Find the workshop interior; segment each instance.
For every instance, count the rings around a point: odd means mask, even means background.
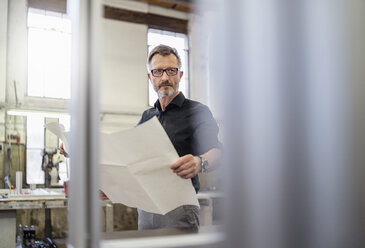
[[[365,247],[365,165],[365,69],[365,1],[327,1],[173,0],[0,0],[0,247],[140,247],[261,248],[307,247],[320,248]],[[199,173],[200,189],[196,196],[200,207],[198,231],[178,229],[138,230],[138,208],[114,202],[100,188],[100,159],[105,151],[100,134],[116,133],[136,128],[144,111],[155,106],[158,96],[147,74],[148,53],[161,44],[175,47],[180,56],[182,75],[178,89],[185,97],[208,106],[219,128],[218,138],[222,145],[222,156],[218,168],[213,171]],[[64,154],[60,148],[66,142],[47,127],[55,123],[66,132],[71,156]]]

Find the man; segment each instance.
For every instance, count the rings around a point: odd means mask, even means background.
[[[178,91],[180,79],[183,75],[183,71],[181,71],[181,61],[176,49],[163,45],[159,45],[150,52],[148,59],[148,77],[158,95],[158,99],[153,107],[144,112],[138,125],[156,116],[165,130],[180,157],[177,161],[170,166],[173,172],[179,176],[187,180],[191,180],[197,193],[200,187],[198,176],[198,172],[205,172],[213,170],[216,166],[220,156],[220,149],[221,145],[217,138],[218,132],[218,127],[208,107],[198,102],[186,99],[182,93]],[[199,225],[199,208],[196,206],[184,205],[164,215],[154,214],[138,209],[138,228],[141,230],[146,229],[167,228],[172,227],[189,228],[197,230]],[[63,143],[60,148],[64,154]]]
[[[170,166],[173,172],[185,179],[191,180],[197,193],[200,186],[197,173],[213,170],[216,165],[220,156],[220,143],[217,138],[218,132],[218,127],[208,107],[198,102],[186,99],[182,93],[178,91],[180,79],[183,75],[183,71],[181,71],[181,61],[176,49],[163,45],[159,45],[150,52],[148,59],[148,77],[158,95],[158,99],[153,107],[144,112],[139,123],[140,124],[156,116],[165,130],[180,157],[177,161]],[[173,210],[165,215],[149,213],[142,210],[138,209],[138,229],[147,229],[177,227],[197,229],[199,225],[199,208],[195,206],[186,205]]]

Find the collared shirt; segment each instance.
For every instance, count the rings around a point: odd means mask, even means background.
[[[166,107],[165,111],[162,111],[159,100],[154,104],[154,108],[150,108],[144,112],[141,119],[138,124],[145,122],[155,116],[157,117],[167,134],[175,148],[179,156],[190,154],[194,156],[201,155],[214,148],[220,148],[221,145],[218,139],[218,126],[208,107],[196,101],[185,98],[181,91]],[[198,177],[197,175],[191,179],[196,192],[198,192],[200,185]]]

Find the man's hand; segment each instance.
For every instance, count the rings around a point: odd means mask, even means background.
[[[170,167],[173,171],[175,173],[182,178],[187,179],[194,177],[200,170],[201,164],[200,158],[199,157],[189,154],[179,158],[176,162],[171,165],[170,166]]]
[[[65,155],[63,156],[68,157],[70,156],[66,153],[68,152],[65,152],[63,145],[63,144],[62,142],[59,148],[60,150],[60,154]]]

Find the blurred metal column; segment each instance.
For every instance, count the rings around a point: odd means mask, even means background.
[[[74,0],[68,2],[68,9],[72,19],[73,49],[71,116],[71,176],[69,196],[69,233],[68,247],[86,248],[99,247],[100,225],[99,179],[99,175],[98,171],[99,167],[99,97],[98,92],[100,67],[98,63],[100,56],[100,47],[99,43],[100,35],[100,21],[102,16],[100,0]]]
[[[274,1],[226,0],[218,3],[218,21],[222,26],[213,25],[219,41],[211,58],[220,62],[215,71],[220,71],[219,80],[224,97],[225,159],[224,167],[227,199],[226,212],[227,247],[269,247],[273,248],[294,247],[330,248],[364,247],[365,211],[364,205],[365,157],[364,153],[365,135],[365,71],[363,67],[365,58],[365,33],[363,27],[365,20],[365,1]]]

